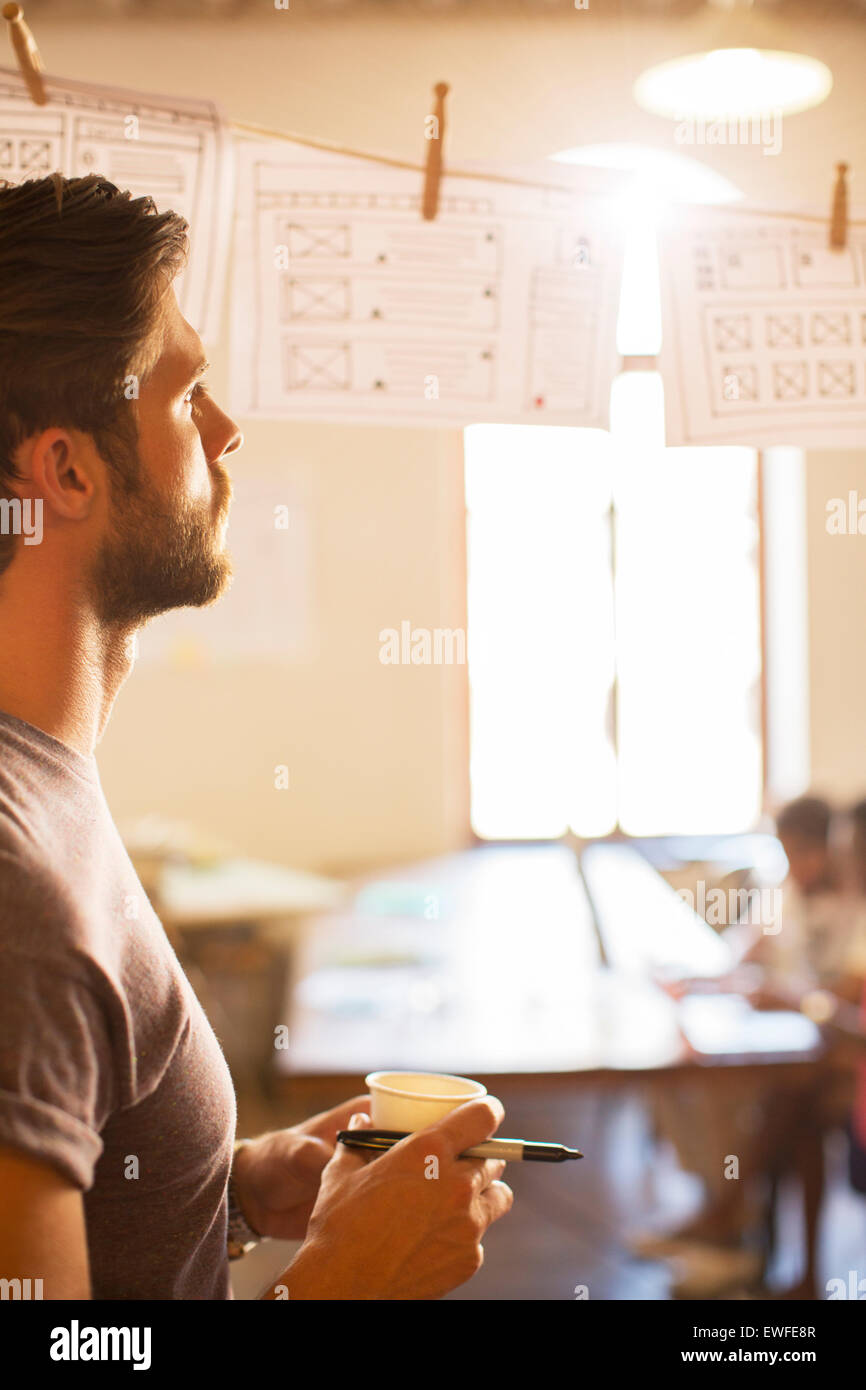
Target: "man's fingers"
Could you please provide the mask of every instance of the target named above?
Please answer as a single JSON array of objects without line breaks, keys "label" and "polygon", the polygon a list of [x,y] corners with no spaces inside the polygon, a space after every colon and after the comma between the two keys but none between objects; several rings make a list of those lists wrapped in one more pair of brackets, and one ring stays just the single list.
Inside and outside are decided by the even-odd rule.
[{"label": "man's fingers", "polygon": [[488,1225],[499,1219],[510,1211],[514,1201],[513,1193],[506,1183],[497,1180],[478,1195],[478,1200]]},{"label": "man's fingers", "polygon": [[505,1171],[506,1164],[503,1160],[461,1159],[458,1165],[460,1169],[466,1168],[471,1171],[476,1192],[480,1193],[487,1189],[490,1185],[500,1179]]},{"label": "man's fingers", "polygon": [[[370,1151],[351,1147],[343,1143],[336,1143],[334,1153],[328,1165],[329,1170],[337,1174],[355,1171],[365,1166]],[[344,1127],[351,1130],[356,1129],[371,1128],[371,1121],[369,1115],[361,1111],[356,1111],[350,1115]]]},{"label": "man's fingers", "polygon": [[422,1143],[436,1135],[444,1145],[447,1151],[455,1157],[471,1147],[482,1142],[493,1134],[504,1117],[504,1107],[496,1097],[490,1096],[463,1104],[417,1134],[416,1139]]},{"label": "man's fingers", "polygon": [[496,1160],[487,1160],[483,1161],[484,1174],[484,1180],[482,1186],[482,1191],[502,1178],[507,1166],[504,1160]]},{"label": "man's fingers", "polygon": [[306,1175],[312,1175],[320,1173],[332,1156],[335,1145],[316,1135],[307,1134],[300,1145],[292,1151],[289,1161],[297,1176]]}]

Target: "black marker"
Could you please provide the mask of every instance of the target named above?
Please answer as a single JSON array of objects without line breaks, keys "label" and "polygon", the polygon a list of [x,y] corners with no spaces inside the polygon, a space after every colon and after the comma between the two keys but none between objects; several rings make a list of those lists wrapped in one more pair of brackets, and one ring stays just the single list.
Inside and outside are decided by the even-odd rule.
[{"label": "black marker", "polygon": [[[488,1140],[465,1151],[460,1157],[516,1161],[561,1162],[583,1158],[581,1151],[560,1144],[535,1142],[516,1139],[504,1138]],[[339,1131],[336,1140],[350,1147],[385,1152],[410,1134],[402,1132],[361,1128],[357,1130]]]}]

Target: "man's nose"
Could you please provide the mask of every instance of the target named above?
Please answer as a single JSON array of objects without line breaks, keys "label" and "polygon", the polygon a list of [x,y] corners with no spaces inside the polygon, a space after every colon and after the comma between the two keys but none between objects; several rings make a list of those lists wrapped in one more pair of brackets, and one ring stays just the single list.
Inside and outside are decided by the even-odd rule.
[{"label": "man's nose", "polygon": [[242,432],[235,422],[230,420],[229,424],[231,432],[231,436],[229,442],[223,450],[223,456],[237,452],[243,445],[244,441],[244,437]]},{"label": "man's nose", "polygon": [[216,415],[210,430],[211,458],[216,459],[223,458],[238,451],[242,446],[244,442],[243,434],[237,424],[223,411],[215,407]]}]

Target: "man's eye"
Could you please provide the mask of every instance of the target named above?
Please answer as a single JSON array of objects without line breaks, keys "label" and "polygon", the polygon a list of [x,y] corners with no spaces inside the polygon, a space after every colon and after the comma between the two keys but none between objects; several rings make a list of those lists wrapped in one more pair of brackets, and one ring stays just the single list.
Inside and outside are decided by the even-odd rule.
[{"label": "man's eye", "polygon": [[196,400],[201,398],[207,394],[207,385],[203,382],[197,382],[190,390],[184,398],[184,403],[189,404],[193,404]]}]

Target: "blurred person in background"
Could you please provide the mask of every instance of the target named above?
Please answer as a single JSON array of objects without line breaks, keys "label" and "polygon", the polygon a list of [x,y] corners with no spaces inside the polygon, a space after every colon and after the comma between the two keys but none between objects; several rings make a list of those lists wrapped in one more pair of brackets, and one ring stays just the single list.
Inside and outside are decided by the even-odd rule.
[{"label": "blurred person in background", "polygon": [[792,992],[825,987],[847,998],[859,998],[860,983],[866,970],[866,945],[862,888],[852,884],[852,874],[842,843],[845,819],[833,813],[827,800],[809,796],[789,803],[777,815],[777,833],[788,861],[788,874],[782,885],[781,916],[777,930],[767,932],[765,923],[756,931],[743,959],[761,965],[766,973],[751,996],[756,1006],[785,1006]]},{"label": "blurred person in background", "polygon": [[[855,1094],[852,1066],[829,1059],[817,1078],[791,1089],[743,1081],[739,1094],[717,1094],[702,1080],[661,1095],[653,1108],[660,1137],[672,1141],[682,1168],[702,1178],[706,1197],[696,1216],[672,1232],[636,1234],[629,1243],[636,1255],[673,1260],[676,1297],[714,1297],[739,1287],[758,1287],[775,1243],[776,1196],[781,1177],[794,1171],[802,1187],[805,1231],[805,1258],[801,1281],[779,1297],[817,1298],[817,1236],[824,1183],[823,1140],[829,1129],[847,1124]],[[840,1001],[861,998],[866,971],[866,801],[854,809],[851,842],[856,874],[840,849],[840,821],[826,800],[810,795],[787,804],[777,816],[777,833],[789,864],[781,889],[781,911],[773,922],[735,922],[723,930],[736,964],[731,973],[711,981],[679,981],[674,994],[712,990],[743,993],[757,1009],[797,1009],[817,989]],[[723,1155],[738,1154],[741,1178],[727,1180]],[[866,1183],[866,1100],[864,1096],[864,1178]]]}]

